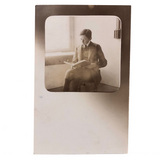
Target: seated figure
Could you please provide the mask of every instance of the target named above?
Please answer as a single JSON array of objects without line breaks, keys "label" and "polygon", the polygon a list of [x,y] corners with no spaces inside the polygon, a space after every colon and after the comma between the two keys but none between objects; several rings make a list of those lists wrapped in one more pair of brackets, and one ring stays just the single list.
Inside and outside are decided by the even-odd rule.
[{"label": "seated figure", "polygon": [[107,65],[107,61],[105,58],[100,45],[92,42],[91,40],[92,38],[92,34],[91,30],[87,29],[84,29],[80,34],[80,38],[82,42],[82,44],[76,48],[76,51],[73,57],[73,58],[72,62],[75,63],[82,60],[86,60],[86,61],[90,62],[90,65],[85,66],[81,67],[73,67],[70,69],[66,71],[64,82],[63,90],[64,92],[68,91],[73,92],[79,91],[80,86],[86,82],[93,82],[94,84],[94,89],[96,92],[97,87],[101,80],[100,68],[104,67]]}]

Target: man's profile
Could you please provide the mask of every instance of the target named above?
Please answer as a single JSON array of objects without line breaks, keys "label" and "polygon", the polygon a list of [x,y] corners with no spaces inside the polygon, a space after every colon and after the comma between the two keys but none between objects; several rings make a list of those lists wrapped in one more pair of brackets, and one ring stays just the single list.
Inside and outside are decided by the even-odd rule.
[{"label": "man's profile", "polygon": [[104,67],[107,65],[107,61],[104,56],[104,54],[102,50],[100,45],[92,42],[91,40],[92,38],[92,34],[91,30],[87,29],[84,29],[80,34],[80,38],[82,42],[82,44],[77,47],[76,50],[75,54],[74,54],[72,62],[74,63],[78,62],[82,60],[85,60],[90,63],[89,65],[85,66],[81,66],[73,67],[70,69],[66,71],[64,82],[63,91],[70,91],[74,92],[78,91],[81,85],[87,82],[93,82],[94,84],[94,91],[98,90],[97,89],[97,87],[101,80],[100,68]]}]

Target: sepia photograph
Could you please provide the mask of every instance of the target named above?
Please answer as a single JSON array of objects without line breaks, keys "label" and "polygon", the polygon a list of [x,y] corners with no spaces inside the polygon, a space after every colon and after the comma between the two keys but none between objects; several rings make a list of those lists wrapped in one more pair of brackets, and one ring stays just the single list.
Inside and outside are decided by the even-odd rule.
[{"label": "sepia photograph", "polygon": [[121,60],[121,32],[122,24],[120,18],[116,16],[51,16],[46,19],[45,24],[45,86],[48,91],[53,92],[108,92],[108,93],[117,91],[120,87]]},{"label": "sepia photograph", "polygon": [[35,8],[35,70],[34,127],[34,154],[126,154],[128,151],[128,122],[129,118],[128,114],[129,108],[129,73],[130,51],[130,32],[131,6],[83,5],[37,5]]}]

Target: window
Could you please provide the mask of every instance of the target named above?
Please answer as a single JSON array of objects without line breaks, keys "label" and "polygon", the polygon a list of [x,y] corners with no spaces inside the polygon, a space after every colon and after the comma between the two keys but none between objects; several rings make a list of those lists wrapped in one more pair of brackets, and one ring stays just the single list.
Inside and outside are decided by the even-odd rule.
[{"label": "window", "polygon": [[73,21],[72,17],[66,16],[51,16],[47,18],[45,25],[45,49],[46,53],[61,52],[67,52],[72,51],[74,50],[73,41]]}]

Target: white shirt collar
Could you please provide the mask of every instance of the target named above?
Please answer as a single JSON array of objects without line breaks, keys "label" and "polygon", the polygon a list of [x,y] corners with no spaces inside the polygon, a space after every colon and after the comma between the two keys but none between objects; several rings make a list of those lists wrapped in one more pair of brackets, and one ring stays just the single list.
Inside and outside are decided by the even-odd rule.
[{"label": "white shirt collar", "polygon": [[[85,45],[88,47],[91,41],[91,40]],[[82,46],[85,48],[85,47],[84,43]]]},{"label": "white shirt collar", "polygon": [[90,40],[87,45],[86,43],[87,46],[87,48],[90,43]]}]

